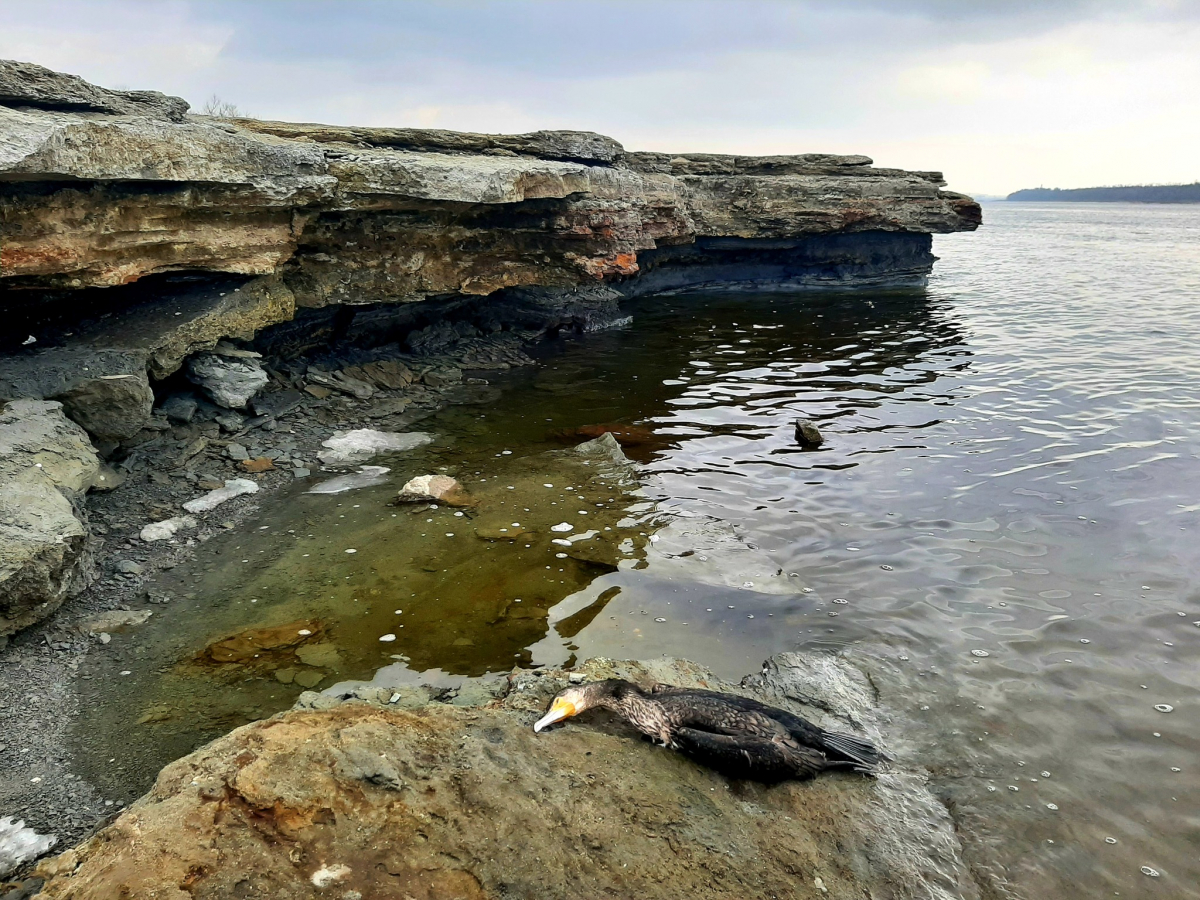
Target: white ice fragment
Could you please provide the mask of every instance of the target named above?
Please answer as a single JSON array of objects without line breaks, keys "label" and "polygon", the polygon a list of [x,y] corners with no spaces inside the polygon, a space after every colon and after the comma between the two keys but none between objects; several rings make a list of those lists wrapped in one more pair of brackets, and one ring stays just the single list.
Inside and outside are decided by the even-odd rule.
[{"label": "white ice fragment", "polygon": [[384,477],[391,469],[381,466],[360,466],[358,472],[333,478],[314,486],[306,493],[313,494],[334,494],[356,489],[377,485],[385,481]]},{"label": "white ice fragment", "polygon": [[552,525],[550,530],[557,533],[564,533],[572,531],[574,526],[568,522],[564,522],[553,526]]},{"label": "white ice fragment", "polygon": [[0,817],[0,878],[5,877],[22,865],[47,853],[59,841],[55,835],[42,835],[30,828],[26,828],[23,820],[15,820],[13,816]]},{"label": "white ice fragment", "polygon": [[431,442],[433,438],[428,433],[416,432],[405,433],[385,432],[372,429],[358,429],[344,432],[336,432],[321,445],[328,449],[318,452],[318,457],[324,465],[348,465],[365,463],[378,453],[407,451]]},{"label": "white ice fragment", "polygon": [[189,515],[175,517],[146,525],[139,534],[142,541],[151,542],[172,538],[179,530],[196,527],[198,521]]},{"label": "white ice fragment", "polygon": [[209,511],[221,504],[238,496],[255,493],[259,490],[259,485],[253,480],[241,478],[225,480],[224,486],[213,490],[208,493],[183,504],[184,509],[190,513],[200,513]]},{"label": "white ice fragment", "polygon": [[389,634],[382,635],[378,641],[387,643],[394,642],[397,638],[394,633],[387,633]]}]

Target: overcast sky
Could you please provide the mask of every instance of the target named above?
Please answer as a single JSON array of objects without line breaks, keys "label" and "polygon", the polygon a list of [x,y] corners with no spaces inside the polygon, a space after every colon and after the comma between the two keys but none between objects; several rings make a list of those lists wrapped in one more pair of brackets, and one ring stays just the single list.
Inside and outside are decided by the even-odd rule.
[{"label": "overcast sky", "polygon": [[213,93],[260,118],[516,133],[543,128],[580,128],[610,134],[632,149],[753,153],[835,152],[868,154],[880,165],[943,170],[954,190],[999,195],[1022,187],[1194,181],[1200,179],[1200,0],[752,0],[524,0],[520,2],[354,2],[85,0],[0,0],[0,57],[36,62],[111,87],[149,88],[183,96],[198,108]]}]

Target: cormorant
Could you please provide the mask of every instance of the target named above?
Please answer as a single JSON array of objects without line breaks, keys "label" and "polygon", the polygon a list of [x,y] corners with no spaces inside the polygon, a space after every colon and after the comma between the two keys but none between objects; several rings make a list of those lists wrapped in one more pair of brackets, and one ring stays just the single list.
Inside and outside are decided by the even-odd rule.
[{"label": "cormorant", "polygon": [[614,712],[648,737],[731,777],[767,781],[810,777],[828,768],[843,767],[871,774],[887,758],[868,741],[851,735],[826,731],[794,714],[744,697],[723,693],[658,684],[648,693],[626,680],[612,679],[569,687],[555,696],[547,713],[533,726],[536,731],[597,706]]}]

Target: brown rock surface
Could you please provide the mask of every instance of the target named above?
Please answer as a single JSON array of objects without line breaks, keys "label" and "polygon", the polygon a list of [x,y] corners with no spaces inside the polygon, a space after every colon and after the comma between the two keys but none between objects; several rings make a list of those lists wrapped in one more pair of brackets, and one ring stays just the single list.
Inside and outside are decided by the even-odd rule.
[{"label": "brown rock surface", "polygon": [[[530,727],[552,694],[568,682],[567,672],[520,673],[497,691],[478,691],[483,707],[464,707],[465,693],[429,704],[430,689],[358,688],[348,704],[326,695],[302,695],[303,708],[246,726],[164,769],[152,791],[84,845],[42,864],[44,900],[156,897],[201,900],[263,894],[279,898],[578,898],[582,897],[705,898],[970,898],[979,896],[957,858],[958,846],[946,810],[930,797],[919,773],[899,771],[872,778],[839,774],[773,786],[731,781],[638,738],[622,723],[593,716],[538,736]],[[620,663],[594,659],[581,668],[588,678],[619,673],[645,682],[662,680],[751,693],[828,721],[818,709],[798,703],[796,697],[834,705],[862,727],[876,718],[870,687],[859,671],[836,658],[790,655],[769,660],[762,675],[728,686],[687,662]]]}]

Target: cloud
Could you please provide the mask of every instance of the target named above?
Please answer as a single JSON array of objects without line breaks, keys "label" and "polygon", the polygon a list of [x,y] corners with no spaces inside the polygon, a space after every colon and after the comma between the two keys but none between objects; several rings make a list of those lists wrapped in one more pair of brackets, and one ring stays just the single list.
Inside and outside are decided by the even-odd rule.
[{"label": "cloud", "polygon": [[944,170],[956,188],[998,193],[1041,183],[1059,185],[1200,179],[1195,153],[1200,86],[1200,3],[1104,0],[845,0],[839,3],[694,0],[630,0],[475,2],[139,2],[123,0],[1,2],[0,56],[34,60],[109,85],[157,88],[200,103],[214,93],[259,116],[297,120],[506,131],[571,126],[610,133],[631,147],[744,153],[826,151],[868,153],[881,164]]}]

